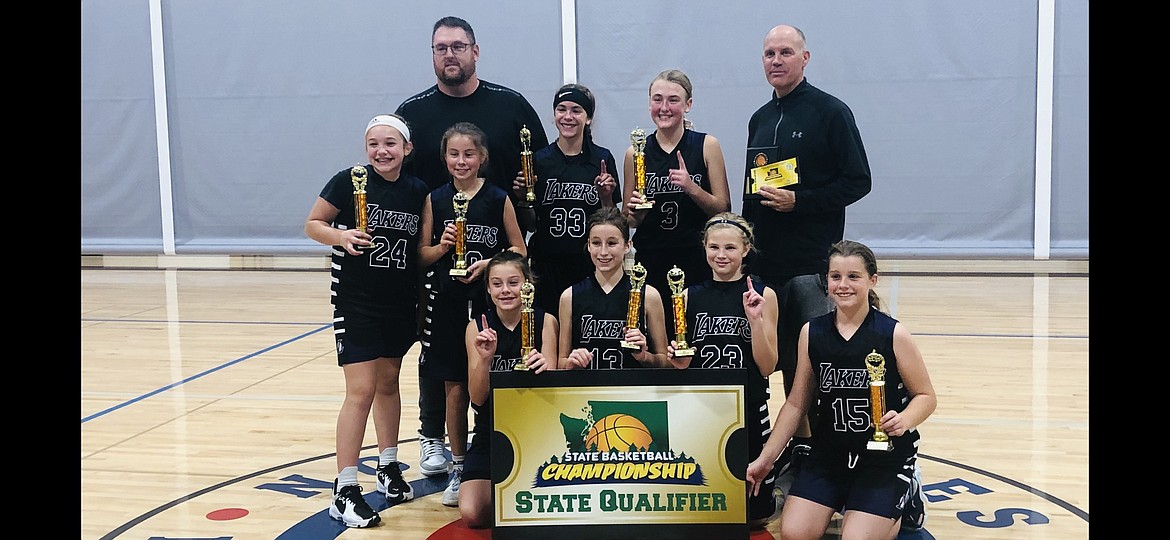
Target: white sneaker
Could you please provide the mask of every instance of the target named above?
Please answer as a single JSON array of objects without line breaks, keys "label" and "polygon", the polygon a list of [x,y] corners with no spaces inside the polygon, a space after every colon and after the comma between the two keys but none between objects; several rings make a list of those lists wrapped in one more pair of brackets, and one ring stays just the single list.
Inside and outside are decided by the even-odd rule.
[{"label": "white sneaker", "polygon": [[429,477],[441,475],[446,473],[448,468],[448,460],[445,453],[443,439],[441,438],[432,438],[420,435],[420,470],[423,475]]},{"label": "white sneaker", "polygon": [[443,493],[442,504],[448,506],[457,507],[459,503],[459,493],[463,471],[463,465],[461,464],[453,467],[449,474],[448,485]]},{"label": "white sneaker", "polygon": [[338,481],[335,479],[331,503],[328,510],[331,518],[341,521],[348,527],[363,528],[378,525],[381,520],[379,514],[371,508],[362,495],[360,486],[354,485],[338,487]]}]

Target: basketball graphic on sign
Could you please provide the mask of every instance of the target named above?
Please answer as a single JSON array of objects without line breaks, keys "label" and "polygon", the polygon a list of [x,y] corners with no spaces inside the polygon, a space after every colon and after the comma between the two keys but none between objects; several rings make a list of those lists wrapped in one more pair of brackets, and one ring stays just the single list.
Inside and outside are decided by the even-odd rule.
[{"label": "basketball graphic on sign", "polygon": [[590,429],[585,439],[585,447],[590,450],[596,448],[596,451],[605,452],[612,450],[623,452],[630,450],[632,444],[636,450],[643,450],[648,449],[653,440],[648,429],[645,424],[635,417],[627,414],[611,414],[596,422]]}]

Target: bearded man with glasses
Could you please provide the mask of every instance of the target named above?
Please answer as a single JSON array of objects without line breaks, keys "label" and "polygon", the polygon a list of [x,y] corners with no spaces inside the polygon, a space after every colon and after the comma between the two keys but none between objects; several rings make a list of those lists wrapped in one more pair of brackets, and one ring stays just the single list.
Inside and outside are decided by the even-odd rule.
[{"label": "bearded man with glasses", "polygon": [[[395,112],[406,119],[413,136],[414,152],[402,169],[424,180],[432,190],[450,180],[440,146],[444,132],[458,122],[472,122],[487,134],[488,162],[480,170],[481,176],[515,198],[512,184],[522,167],[520,131],[525,125],[531,133],[530,148],[539,149],[549,144],[540,118],[529,102],[519,93],[507,87],[479,79],[475,68],[480,52],[471,24],[460,17],[449,16],[439,19],[434,25],[432,35],[433,65],[437,80],[435,85],[405,100]],[[420,439],[420,471],[427,476],[441,476],[451,471],[448,488],[444,495],[445,505],[458,493],[462,463],[449,465],[443,444],[446,421],[445,383],[419,374]],[[421,286],[419,328],[426,313],[427,290]],[[429,342],[426,334],[419,336],[425,348]]]},{"label": "bearded man with glasses", "polygon": [[544,148],[548,143],[542,120],[527,99],[516,90],[478,78],[476,67],[480,49],[470,23],[458,17],[450,16],[438,20],[434,25],[431,44],[433,65],[437,80],[435,85],[405,100],[395,112],[407,119],[415,146],[414,154],[407,166],[433,189],[448,181],[446,166],[439,154],[442,134],[456,122],[471,122],[488,134],[489,156],[485,178],[513,195],[512,183],[521,167],[519,131],[526,125],[531,133],[531,148]]}]

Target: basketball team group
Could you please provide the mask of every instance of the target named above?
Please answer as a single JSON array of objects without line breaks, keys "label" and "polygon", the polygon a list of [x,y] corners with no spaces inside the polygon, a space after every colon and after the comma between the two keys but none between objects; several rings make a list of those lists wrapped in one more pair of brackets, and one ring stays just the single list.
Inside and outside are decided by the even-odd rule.
[{"label": "basketball team group", "polygon": [[[620,160],[591,136],[597,101],[588,86],[568,83],[554,91],[551,102],[555,139],[549,144],[541,117],[520,92],[479,78],[475,68],[480,53],[471,24],[451,15],[434,23],[431,45],[436,84],[405,100],[393,114],[375,114],[363,131],[368,164],[344,168],[327,181],[309,212],[304,232],[319,244],[331,246],[331,298],[337,359],[344,373],[345,395],[336,423],[337,471],[328,513],[348,527],[375,527],[383,519],[363,498],[357,463],[371,414],[379,452],[374,486],[391,507],[414,499],[398,458],[402,361],[419,342],[420,472],[448,478],[441,504],[456,507],[469,528],[493,526],[490,442],[492,430],[490,372],[608,369],[733,369],[743,371],[749,462],[745,471],[749,526],[760,529],[777,518],[782,539],[820,539],[838,514],[842,538],[895,538],[901,530],[921,530],[925,520],[916,428],[936,409],[936,396],[922,355],[909,330],[881,308],[876,257],[868,246],[844,238],[846,208],[871,191],[871,172],[854,115],[846,103],[809,83],[803,72],[811,57],[800,28],[776,25],[763,38],[762,69],[772,94],[749,118],[742,209],[733,212],[723,151],[718,140],[689,122],[693,88],[687,74],[673,68],[660,72],[647,85],[651,131],[634,130]],[[769,377],[781,375],[786,398],[775,416],[768,411]]]}]

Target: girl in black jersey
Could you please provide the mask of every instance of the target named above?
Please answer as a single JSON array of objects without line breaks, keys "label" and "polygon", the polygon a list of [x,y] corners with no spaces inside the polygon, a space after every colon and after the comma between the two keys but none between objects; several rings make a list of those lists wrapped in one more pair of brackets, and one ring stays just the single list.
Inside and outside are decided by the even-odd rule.
[{"label": "girl in black jersey", "polygon": [[465,524],[473,528],[491,527],[493,519],[493,510],[491,505],[490,442],[493,425],[489,372],[511,371],[517,362],[525,362],[532,373],[537,374],[556,367],[557,320],[538,306],[534,306],[534,349],[527,358],[521,358],[521,285],[527,280],[539,285],[523,257],[514,252],[501,252],[491,259],[484,272],[487,290],[493,305],[466,325],[465,338],[468,360],[468,389],[475,418],[474,436],[467,452],[459,498],[460,513]]},{"label": "girl in black jersey", "polygon": [[[359,455],[371,409],[379,450],[376,487],[391,505],[413,499],[413,488],[403,480],[396,455],[401,411],[399,380],[402,358],[417,339],[410,313],[416,309],[417,247],[419,243],[421,214],[428,189],[420,179],[400,173],[404,158],[411,153],[410,131],[402,119],[394,115],[378,115],[368,122],[364,141],[369,162],[359,173],[349,167],[334,175],[320,193],[309,214],[305,226],[306,235],[322,244],[332,246],[332,297],[337,358],[344,374],[346,395],[338,415],[336,429],[336,461],[338,473],[329,510],[330,516],[353,528],[376,525],[381,519],[363,499],[357,477]],[[354,178],[363,175],[368,228],[357,229]]]},{"label": "girl in black jersey", "polygon": [[[488,158],[486,136],[472,123],[457,123],[445,132],[441,147],[452,181],[433,190],[427,197],[423,212],[420,257],[422,264],[428,266],[425,285],[429,290],[419,365],[420,374],[445,381],[446,405],[446,423],[453,463],[442,502],[449,506],[457,506],[468,433],[467,352],[462,339],[472,314],[482,312],[488,307],[482,274],[492,256],[506,249],[526,256],[526,249],[513,206],[505,191],[494,185],[485,183],[479,172]],[[450,270],[454,267],[456,232],[453,199],[457,191],[468,197],[465,232],[467,276],[451,277]]]},{"label": "girl in black jersey", "polygon": [[531,266],[543,285],[537,291],[536,303],[550,313],[556,313],[560,292],[588,276],[592,267],[585,249],[585,229],[588,218],[597,208],[618,206],[619,198],[616,161],[611,152],[593,142],[591,125],[594,117],[595,99],[589,88],[579,84],[566,84],[555,92],[553,102],[554,123],[558,131],[558,138],[546,147],[537,150],[533,157],[536,180],[534,187],[535,201],[530,204],[524,201],[527,191],[522,173],[517,175],[514,186],[521,226],[534,232],[528,241]]},{"label": "girl in black jersey", "polygon": [[[878,278],[876,258],[867,246],[847,239],[833,245],[829,253],[828,291],[836,309],[803,325],[799,338],[795,386],[776,417],[776,426],[759,457],[749,464],[746,478],[755,493],[808,410],[815,407],[812,428],[814,450],[799,469],[781,514],[781,537],[788,539],[820,539],[825,532],[835,512],[843,515],[841,537],[895,538],[908,507],[916,506],[921,511],[920,486],[915,486],[919,434],[916,428],[934,412],[937,400],[925,363],[911,333],[900,322],[880,310],[880,301],[874,291]],[[872,417],[868,365],[878,365],[884,361],[885,413],[878,418]],[[875,434],[874,421],[889,438],[890,450],[869,449],[868,444]],[[912,526],[921,527],[921,518]]]},{"label": "girl in black jersey", "polygon": [[[778,357],[778,337],[775,329],[778,315],[778,304],[775,292],[757,276],[743,274],[743,260],[753,247],[752,227],[748,222],[735,213],[722,212],[705,222],[703,244],[710,271],[708,279],[686,289],[683,294],[688,345],[694,349],[694,356],[674,357],[678,343],[672,340],[668,349],[672,363],[676,368],[745,369],[745,419],[748,426],[748,458],[758,456],[771,429],[767,401],[769,397],[769,376],[775,369]],[[749,498],[749,519],[755,527],[763,525],[777,509],[772,486],[774,478],[764,478],[765,488]]]},{"label": "girl in black jersey", "polygon": [[[648,271],[647,283],[662,291],[668,290],[665,276],[672,266],[677,266],[687,274],[687,287],[705,279],[709,270],[700,243],[703,225],[708,218],[720,212],[730,211],[730,196],[724,157],[718,140],[712,135],[695,131],[684,116],[692,107],[692,84],[682,71],[672,69],[659,73],[649,86],[649,112],[656,129],[647,139],[644,151],[645,192],[635,190],[635,149],[632,145],[626,149],[624,161],[624,209],[636,230],[633,240],[637,258]],[[635,209],[636,204],[653,201],[651,209]],[[673,324],[672,312],[666,307],[667,328]]]},{"label": "girl in black jersey", "polygon": [[[591,217],[587,229],[587,247],[595,270],[591,275],[563,292],[560,298],[558,319],[560,326],[558,345],[560,369],[614,369],[648,367],[669,367],[661,297],[657,289],[647,283],[643,287],[638,328],[626,329],[631,282],[623,268],[624,256],[630,249],[628,220],[616,207],[599,208]],[[621,347],[622,340],[639,346],[637,352]]]}]

